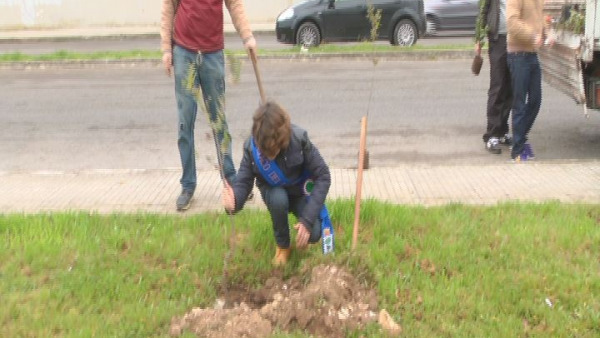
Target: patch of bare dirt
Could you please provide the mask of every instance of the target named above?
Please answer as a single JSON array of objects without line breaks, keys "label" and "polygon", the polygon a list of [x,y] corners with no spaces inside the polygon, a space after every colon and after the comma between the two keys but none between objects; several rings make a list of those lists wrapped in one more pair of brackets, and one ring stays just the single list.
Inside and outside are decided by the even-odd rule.
[{"label": "patch of bare dirt", "polygon": [[307,283],[303,283],[299,277],[293,277],[285,281],[278,277],[270,277],[259,290],[246,290],[230,291],[211,309],[194,308],[184,316],[172,319],[170,330],[171,336],[178,336],[185,332],[190,332],[203,337],[268,337],[275,329],[288,332],[300,330],[315,336],[334,337],[344,337],[346,331],[363,328],[368,323],[380,321],[385,330],[396,335],[402,330],[384,310],[377,314],[377,300],[375,291],[364,286],[353,276],[344,269],[330,265],[319,265],[312,270]]}]

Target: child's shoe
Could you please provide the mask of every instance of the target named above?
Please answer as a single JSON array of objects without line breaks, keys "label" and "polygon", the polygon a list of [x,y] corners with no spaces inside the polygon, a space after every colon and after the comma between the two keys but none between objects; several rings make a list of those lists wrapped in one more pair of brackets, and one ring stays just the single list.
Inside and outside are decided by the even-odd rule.
[{"label": "child's shoe", "polygon": [[289,259],[291,252],[291,248],[282,248],[278,246],[277,245],[275,255],[271,263],[275,266],[282,266],[286,264]]}]

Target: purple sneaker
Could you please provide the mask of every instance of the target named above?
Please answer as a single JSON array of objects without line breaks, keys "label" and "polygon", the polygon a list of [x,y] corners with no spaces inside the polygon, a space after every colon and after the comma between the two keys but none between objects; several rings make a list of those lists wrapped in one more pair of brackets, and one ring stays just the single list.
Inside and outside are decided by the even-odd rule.
[{"label": "purple sneaker", "polygon": [[516,163],[525,162],[532,160],[532,157],[530,156],[528,151],[524,148],[523,149],[520,154],[513,158],[512,157],[512,162]]},{"label": "purple sneaker", "polygon": [[524,147],[522,152],[526,153],[529,159],[534,159],[535,157],[533,150],[530,144],[528,143],[524,143]]}]

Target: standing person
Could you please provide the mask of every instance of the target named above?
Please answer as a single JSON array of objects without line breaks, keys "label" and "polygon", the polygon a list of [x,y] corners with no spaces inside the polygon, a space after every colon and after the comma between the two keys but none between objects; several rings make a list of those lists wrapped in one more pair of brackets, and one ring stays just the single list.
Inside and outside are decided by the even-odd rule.
[{"label": "standing person", "polygon": [[[500,155],[502,151],[500,145],[510,145],[512,140],[509,134],[509,128],[508,121],[512,104],[512,100],[511,77],[507,60],[507,32],[506,9],[506,0],[480,0],[484,1],[478,22],[482,31],[487,26],[487,34],[489,47],[488,52],[490,63],[490,80],[488,93],[487,110],[487,126],[486,131],[483,135],[483,139],[486,149],[491,153]],[[479,56],[481,52],[481,44],[478,40],[476,43],[476,51]]]},{"label": "standing person", "polygon": [[513,97],[512,123],[513,135],[513,145],[511,153],[511,157],[515,162],[526,161],[533,158],[533,150],[527,141],[528,136],[540,109],[542,97],[541,69],[537,53],[545,39],[545,33],[543,12],[544,0],[507,0],[507,10],[508,40],[507,44],[508,56],[508,62],[512,79]]},{"label": "standing person", "polygon": [[224,180],[232,182],[236,174],[232,159],[231,140],[225,115],[225,77],[224,60],[223,1],[227,8],[237,31],[247,49],[256,49],[256,43],[245,15],[243,0],[162,0],[161,21],[161,39],[162,61],[168,76],[174,71],[175,83],[175,91],[178,113],[178,146],[182,167],[182,175],[180,180],[182,191],[176,202],[177,210],[182,211],[189,208],[197,183],[195,156],[194,131],[198,105],[207,113],[215,141],[217,156]]},{"label": "standing person", "polygon": [[[299,221],[293,226],[298,232],[296,238],[296,248],[304,248],[309,243],[318,242],[321,236],[321,220],[328,217],[324,204],[331,182],[330,171],[317,148],[311,143],[306,131],[291,123],[288,113],[275,102],[269,101],[260,106],[254,114],[251,135],[245,142],[243,156],[237,177],[232,186],[226,185],[223,191],[223,203],[227,212],[232,213],[241,210],[255,182],[270,213],[276,244],[276,251],[272,263],[276,265],[283,265],[288,261],[291,251],[288,215],[291,211]],[[306,192],[312,184],[312,191],[307,199]]]}]

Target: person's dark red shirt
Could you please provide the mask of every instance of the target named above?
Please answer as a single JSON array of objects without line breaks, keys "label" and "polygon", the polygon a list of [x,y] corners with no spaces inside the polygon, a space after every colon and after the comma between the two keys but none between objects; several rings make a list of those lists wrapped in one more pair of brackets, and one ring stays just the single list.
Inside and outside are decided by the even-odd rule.
[{"label": "person's dark red shirt", "polygon": [[174,37],[175,43],[189,50],[205,52],[213,52],[224,49],[223,18],[223,0],[181,0],[178,8],[176,14],[174,26]]}]

